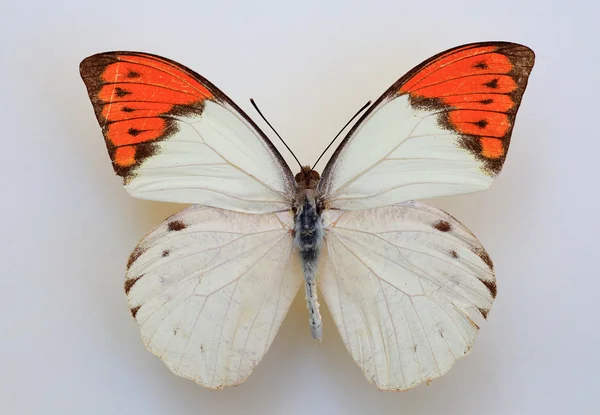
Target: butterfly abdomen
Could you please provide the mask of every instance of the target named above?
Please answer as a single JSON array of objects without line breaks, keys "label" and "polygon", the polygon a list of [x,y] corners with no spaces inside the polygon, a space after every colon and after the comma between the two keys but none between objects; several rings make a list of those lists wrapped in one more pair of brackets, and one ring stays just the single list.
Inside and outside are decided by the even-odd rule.
[{"label": "butterfly abdomen", "polygon": [[295,236],[294,240],[298,248],[300,253],[305,283],[307,307],[309,311],[309,323],[311,330],[312,337],[320,341],[322,336],[322,326],[316,287],[316,273],[319,255],[323,240],[323,227],[321,217],[317,210],[314,190],[302,191],[302,197],[298,197],[299,201],[295,218]]}]

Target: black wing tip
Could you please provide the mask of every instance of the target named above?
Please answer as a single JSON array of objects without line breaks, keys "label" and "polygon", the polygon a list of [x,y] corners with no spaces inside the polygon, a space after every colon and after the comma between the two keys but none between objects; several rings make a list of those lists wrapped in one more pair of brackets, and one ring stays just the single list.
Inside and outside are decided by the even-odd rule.
[{"label": "black wing tip", "polygon": [[80,63],[79,67],[80,73],[82,77],[86,77],[91,72],[95,72],[94,68],[105,65],[114,61],[120,52],[101,52],[87,57],[83,59]]},{"label": "black wing tip", "polygon": [[511,49],[527,51],[533,53],[533,50],[527,46],[520,43],[513,42],[509,41],[499,40],[491,40],[487,41],[472,42],[460,45],[450,48],[444,52],[448,52],[457,49],[487,46],[492,46]]},{"label": "black wing tip", "polygon": [[100,52],[89,56],[83,59],[79,65],[80,73],[82,76],[88,76],[87,73],[94,72],[94,68],[100,67],[102,68],[111,63],[117,61],[120,55],[130,55],[151,57],[166,61],[173,62],[168,59],[161,56],[139,51],[107,51],[105,52]]},{"label": "black wing tip", "polygon": [[518,43],[507,41],[483,41],[479,42],[468,43],[450,48],[435,55],[418,66],[428,63],[444,55],[462,49],[467,49],[479,47],[492,46],[498,48],[498,51],[519,61],[522,66],[529,66],[533,67],[535,60],[535,52],[528,46]]}]

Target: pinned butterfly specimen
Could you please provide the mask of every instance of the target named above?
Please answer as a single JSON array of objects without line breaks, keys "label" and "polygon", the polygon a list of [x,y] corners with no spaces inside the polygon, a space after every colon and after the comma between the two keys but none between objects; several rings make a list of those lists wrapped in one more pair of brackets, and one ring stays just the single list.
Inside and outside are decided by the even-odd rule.
[{"label": "pinned butterfly specimen", "polygon": [[142,239],[129,258],[124,286],[133,317],[139,325],[145,345],[175,373],[212,389],[238,385],[246,380],[269,348],[297,291],[304,284],[311,335],[320,342],[323,331],[317,295],[325,301],[347,349],[367,378],[383,390],[405,390],[440,376],[473,347],[478,328],[468,314],[475,312],[486,318],[497,293],[492,261],[476,237],[453,217],[416,199],[481,191],[489,187],[504,163],[517,113],[534,61],[534,53],[523,45],[501,42],[484,42],[457,47],[430,58],[394,83],[355,123],[320,174],[307,165],[294,175],[270,140],[240,108],[208,80],[176,62],[150,54],[131,52],[102,53],[86,58],[79,66],[117,174],[121,176],[128,192],[137,198],[193,204],[165,221]]}]

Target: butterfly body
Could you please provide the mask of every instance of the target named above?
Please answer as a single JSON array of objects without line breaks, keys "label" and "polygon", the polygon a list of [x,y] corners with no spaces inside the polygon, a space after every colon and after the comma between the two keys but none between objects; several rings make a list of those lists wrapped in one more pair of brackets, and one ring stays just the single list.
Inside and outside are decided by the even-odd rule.
[{"label": "butterfly body", "polygon": [[296,175],[296,181],[298,185],[298,194],[296,198],[294,222],[294,242],[298,249],[300,256],[305,283],[305,296],[309,313],[309,323],[312,337],[320,342],[322,337],[322,325],[317,294],[317,282],[316,277],[319,255],[322,248],[324,233],[323,220],[321,215],[323,208],[317,189],[320,175],[308,166],[303,168],[301,172]]},{"label": "butterfly body", "polygon": [[197,73],[167,58],[140,52],[110,52],[89,56],[79,66],[105,140],[114,169],[134,197],[193,205],[165,220],[141,240],[129,257],[124,286],[133,319],[139,324],[145,347],[162,359],[173,372],[212,389],[238,385],[248,378],[270,346],[299,288],[304,285],[312,337],[320,341],[323,331],[317,295],[325,301],[345,346],[368,380],[382,390],[405,390],[443,375],[472,348],[479,328],[470,317],[474,312],[486,320],[497,293],[494,265],[480,241],[456,218],[418,199],[468,193],[487,189],[504,166],[517,112],[535,60],[532,49],[508,42],[480,42],[456,47],[431,57],[395,82],[353,125],[324,168],[322,175],[306,166],[295,177],[274,145],[252,120],[218,88]]}]

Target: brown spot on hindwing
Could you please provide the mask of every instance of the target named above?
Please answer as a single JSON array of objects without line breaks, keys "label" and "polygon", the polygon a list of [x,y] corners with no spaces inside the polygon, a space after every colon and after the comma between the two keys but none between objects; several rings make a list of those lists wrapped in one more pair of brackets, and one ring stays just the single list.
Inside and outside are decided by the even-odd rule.
[{"label": "brown spot on hindwing", "polygon": [[490,270],[494,271],[494,266],[492,261],[490,257],[486,251],[482,248],[478,248],[480,249],[473,249],[473,252],[478,255],[483,262],[488,266]]},{"label": "brown spot on hindwing", "polygon": [[492,297],[492,298],[496,298],[497,293],[497,289],[496,282],[493,280],[488,281],[486,280],[480,279],[481,282],[486,286]]},{"label": "brown spot on hindwing", "polygon": [[483,317],[484,319],[488,319],[487,318],[489,312],[489,309],[479,308],[478,309],[480,313]]},{"label": "brown spot on hindwing", "polygon": [[167,228],[170,232],[183,230],[183,229],[187,228],[187,226],[183,221],[179,220],[175,220],[168,223]]},{"label": "brown spot on hindwing", "polygon": [[[472,251],[474,253],[484,262],[493,274],[494,268],[493,263],[489,255],[484,249],[480,247],[481,248],[473,248]],[[491,296],[494,298],[496,297],[497,291],[496,283],[492,273],[491,280],[485,280],[480,278],[480,281],[486,286],[489,291]]]},{"label": "brown spot on hindwing", "polygon": [[146,250],[147,249],[143,248],[138,245],[132,252],[129,256],[126,267],[128,271],[133,264]]},{"label": "brown spot on hindwing", "polygon": [[452,228],[451,224],[447,221],[443,220],[440,220],[436,222],[431,226],[441,232],[448,232],[452,230]]},{"label": "brown spot on hindwing", "polygon": [[451,250],[453,251],[450,251],[450,256],[455,259],[459,259],[457,258],[459,257],[456,251],[455,250]]},{"label": "brown spot on hindwing", "polygon": [[133,318],[135,319],[138,312],[141,306],[137,306],[132,308],[131,307],[130,311]]},{"label": "brown spot on hindwing", "polygon": [[125,292],[127,296],[131,289],[138,280],[143,277],[143,274],[142,274],[137,277],[126,279],[124,286]]},{"label": "brown spot on hindwing", "polygon": [[161,254],[162,257],[166,257],[169,256],[170,252],[170,250],[168,249],[164,250],[163,250]]}]

